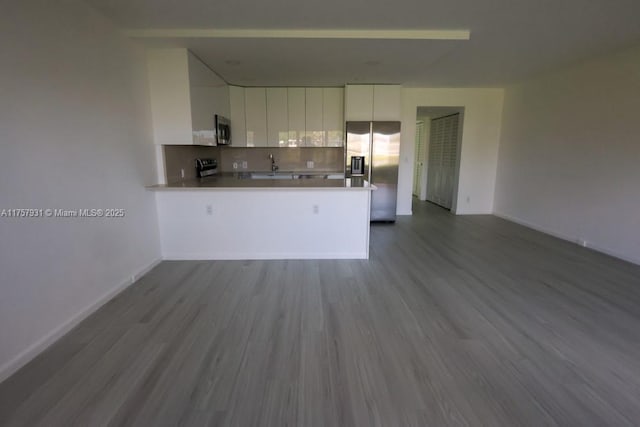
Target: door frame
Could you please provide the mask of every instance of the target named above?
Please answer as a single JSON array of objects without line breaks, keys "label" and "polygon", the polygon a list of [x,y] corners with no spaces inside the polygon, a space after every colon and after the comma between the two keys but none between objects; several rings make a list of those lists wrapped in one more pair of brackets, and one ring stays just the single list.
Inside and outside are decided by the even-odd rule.
[{"label": "door frame", "polygon": [[[459,114],[458,130],[456,150],[457,150],[452,195],[452,199],[450,211],[455,214],[457,213],[458,197],[460,170],[462,151],[463,130],[464,126],[465,110],[465,106],[418,106],[416,109],[416,122],[422,120],[428,117],[428,125],[430,130],[431,120],[454,114]],[[430,146],[431,136],[429,131],[429,137],[427,141],[427,145],[425,151],[425,166],[426,180],[423,180],[425,187],[425,192],[428,187],[428,166]],[[425,128],[428,126],[425,120]]]}]

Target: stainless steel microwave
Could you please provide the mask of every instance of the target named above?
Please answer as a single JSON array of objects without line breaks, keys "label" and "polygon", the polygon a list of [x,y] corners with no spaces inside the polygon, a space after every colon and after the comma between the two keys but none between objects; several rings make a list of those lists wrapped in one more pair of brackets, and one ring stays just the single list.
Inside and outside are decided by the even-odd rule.
[{"label": "stainless steel microwave", "polygon": [[231,145],[231,133],[230,120],[222,116],[215,114],[215,125],[216,145]]}]

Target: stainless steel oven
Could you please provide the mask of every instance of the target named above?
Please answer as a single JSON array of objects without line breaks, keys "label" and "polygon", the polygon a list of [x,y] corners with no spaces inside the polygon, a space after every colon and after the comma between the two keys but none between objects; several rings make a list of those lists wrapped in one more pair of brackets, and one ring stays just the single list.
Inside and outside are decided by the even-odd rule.
[{"label": "stainless steel oven", "polygon": [[198,178],[202,178],[210,176],[217,174],[217,168],[218,164],[216,159],[206,158],[195,158],[196,175]]}]

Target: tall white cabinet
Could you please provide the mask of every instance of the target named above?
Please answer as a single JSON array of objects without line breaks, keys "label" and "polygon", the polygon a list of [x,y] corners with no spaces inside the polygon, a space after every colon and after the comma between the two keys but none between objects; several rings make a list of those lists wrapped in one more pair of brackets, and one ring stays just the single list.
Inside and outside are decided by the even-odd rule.
[{"label": "tall white cabinet", "polygon": [[323,88],[323,108],[322,112],[323,122],[322,127],[324,131],[325,139],[325,146],[330,147],[340,147],[344,145],[344,126],[345,122],[344,115],[344,90],[341,88]]},{"label": "tall white cabinet", "polygon": [[295,88],[291,87],[287,88],[288,98],[288,121],[289,137],[287,146],[304,146],[305,136],[305,125],[306,115],[305,111],[306,107],[306,97],[305,88]]},{"label": "tall white cabinet", "polygon": [[323,123],[323,88],[305,88],[305,131],[304,146],[315,147],[321,147],[325,146],[325,141]]},{"label": "tall white cabinet", "polygon": [[287,88],[266,88],[266,101],[267,123],[267,146],[274,147],[287,146],[289,136],[288,103],[288,97]]},{"label": "tall white cabinet", "polygon": [[230,102],[231,135],[232,146],[239,146],[243,147],[247,146],[246,133],[246,123],[245,100],[245,90],[243,87],[235,86],[229,86]]},{"label": "tall white cabinet", "polygon": [[147,64],[154,142],[158,144],[187,145],[191,144],[206,145],[214,145],[214,114],[229,116],[230,110],[229,88],[225,82],[189,51],[184,48],[158,48],[147,50]]},{"label": "tall white cabinet", "polygon": [[267,146],[267,113],[266,88],[245,88],[245,112],[246,134],[246,145],[249,147],[262,147]]}]

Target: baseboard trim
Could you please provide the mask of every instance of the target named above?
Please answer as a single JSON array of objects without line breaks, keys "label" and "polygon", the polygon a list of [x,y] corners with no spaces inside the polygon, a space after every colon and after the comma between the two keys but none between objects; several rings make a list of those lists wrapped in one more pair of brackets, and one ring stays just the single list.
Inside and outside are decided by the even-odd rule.
[{"label": "baseboard trim", "polygon": [[638,265],[640,265],[640,258],[636,259],[617,252],[590,242],[584,245],[580,243],[580,237],[565,234],[554,231],[522,219],[500,212],[494,211],[493,215],[495,216],[518,224],[569,242],[604,254],[628,262]]},{"label": "baseboard trim", "polygon": [[119,283],[79,312],[28,347],[11,360],[0,366],[0,382],[4,381],[28,363],[76,326],[83,320],[93,313],[115,296],[131,285],[147,273],[163,260],[157,259],[140,269],[129,278]]},{"label": "baseboard trim", "polygon": [[368,259],[368,255],[365,250],[364,252],[330,253],[323,252],[317,253],[248,253],[243,252],[235,253],[227,253],[211,252],[195,253],[191,252],[187,253],[167,253],[163,255],[163,260],[275,260],[330,259]]},{"label": "baseboard trim", "polygon": [[495,213],[491,211],[483,211],[485,210],[479,211],[470,211],[458,210],[453,214],[462,216],[467,215],[491,215]]}]

